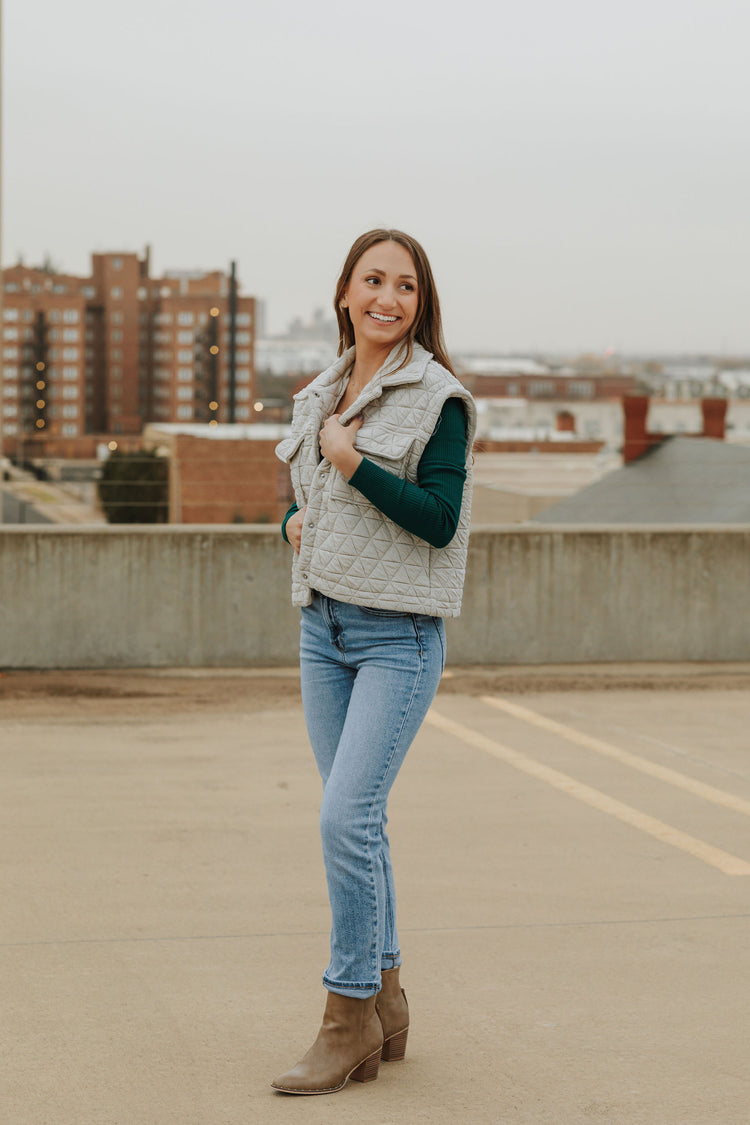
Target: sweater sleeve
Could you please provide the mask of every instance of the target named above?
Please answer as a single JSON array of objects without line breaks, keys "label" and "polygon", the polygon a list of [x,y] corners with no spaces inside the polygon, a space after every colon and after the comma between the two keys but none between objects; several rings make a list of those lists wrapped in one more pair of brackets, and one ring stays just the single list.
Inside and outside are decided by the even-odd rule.
[{"label": "sweater sleeve", "polygon": [[281,527],[281,535],[288,544],[289,540],[286,531],[286,525],[288,520],[300,509],[295,501],[291,506],[284,517]]},{"label": "sweater sleeve", "polygon": [[365,458],[348,481],[393,522],[437,548],[447,546],[455,535],[459,521],[466,471],[467,428],[464,408],[460,399],[448,398],[443,406],[437,425],[424,450],[418,466],[418,480],[416,484],[398,477]]}]

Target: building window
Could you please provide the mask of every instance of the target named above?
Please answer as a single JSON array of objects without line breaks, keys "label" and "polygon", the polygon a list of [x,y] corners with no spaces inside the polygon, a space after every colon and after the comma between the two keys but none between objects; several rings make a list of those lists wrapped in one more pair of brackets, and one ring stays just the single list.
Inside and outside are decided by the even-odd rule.
[{"label": "building window", "polygon": [[194,335],[192,331],[183,331],[185,330],[177,332],[177,340],[178,344],[192,344],[194,339]]},{"label": "building window", "polygon": [[187,382],[192,381],[193,377],[193,368],[188,368],[182,367],[178,368],[177,375],[178,380],[182,382]]},{"label": "building window", "polygon": [[6,380],[11,379],[18,379],[18,367],[12,365],[4,366],[4,376]]},{"label": "building window", "polygon": [[3,396],[7,398],[17,397],[18,393],[18,384],[5,383],[3,387]]},{"label": "building window", "polygon": [[529,395],[533,397],[546,397],[554,395],[554,383],[550,380],[537,380],[531,382],[529,388]]},{"label": "building window", "polygon": [[63,380],[77,380],[79,371],[77,367],[73,366],[63,366],[62,373]]},{"label": "building window", "polygon": [[79,312],[75,309],[65,309],[62,318],[64,323],[78,323],[79,319]]},{"label": "building window", "polygon": [[[63,348],[62,353],[62,357],[63,361],[78,360],[78,348]],[[50,355],[52,355],[54,350],[50,350]]]},{"label": "building window", "polygon": [[113,300],[117,300],[122,299],[123,293],[122,288],[118,287],[112,287],[110,295]]},{"label": "building window", "polygon": [[3,359],[16,360],[18,359],[18,347],[7,347],[3,349]]},{"label": "building window", "polygon": [[62,416],[68,418],[74,418],[78,416],[78,408],[77,404],[67,404],[62,407]]},{"label": "building window", "polygon": [[64,328],[62,335],[63,341],[74,342],[78,340],[79,336],[78,329],[74,328]]},{"label": "building window", "polygon": [[19,310],[14,308],[5,308],[3,311],[3,319],[6,321],[17,321],[19,318]]},{"label": "building window", "polygon": [[123,338],[123,334],[121,330],[113,330],[111,333],[111,340],[114,342],[121,342]]},{"label": "building window", "polygon": [[15,283],[7,283],[5,286],[5,291],[9,293],[17,292],[19,290],[19,286]]},{"label": "building window", "polygon": [[250,363],[250,353],[246,351],[236,351],[236,363]]},{"label": "building window", "polygon": [[236,383],[250,383],[250,370],[246,368],[236,369]]},{"label": "building window", "polygon": [[192,325],[194,322],[194,314],[191,312],[179,312],[177,316],[177,321],[179,325]]},{"label": "building window", "polygon": [[249,419],[250,415],[250,408],[247,406],[243,406],[236,409],[236,414],[237,418],[241,420],[245,420]]},{"label": "building window", "polygon": [[62,434],[65,436],[78,436],[79,431],[79,427],[75,424],[70,423],[66,423],[62,425]]},{"label": "building window", "polygon": [[236,343],[239,345],[249,345],[251,341],[251,336],[249,332],[236,332]]},{"label": "building window", "polygon": [[3,330],[3,338],[7,340],[17,340],[19,336],[19,332],[18,328],[14,327],[8,327]]},{"label": "building window", "polygon": [[250,326],[251,322],[251,317],[249,313],[238,313],[236,317],[236,324],[239,326]]},{"label": "building window", "polygon": [[95,287],[91,286],[87,286],[82,288],[82,294],[86,300],[93,300],[96,296],[96,291]]},{"label": "building window", "polygon": [[3,406],[3,417],[16,417],[18,413],[18,409],[16,404],[7,404]]},{"label": "building window", "polygon": [[250,389],[247,387],[238,387],[236,390],[236,400],[239,402],[249,401],[250,397]]},{"label": "building window", "polygon": [[113,257],[111,261],[112,269],[119,272],[123,267],[123,262],[122,258],[118,257]]},{"label": "building window", "polygon": [[18,431],[18,426],[14,423],[8,423],[3,426],[4,432],[8,435],[15,435]]},{"label": "building window", "polygon": [[75,386],[68,386],[62,386],[62,397],[68,399],[74,399],[78,397],[78,388]]},{"label": "building window", "polygon": [[177,419],[188,420],[193,418],[193,410],[192,406],[186,406],[182,405],[177,407]]},{"label": "building window", "polygon": [[177,356],[178,362],[183,363],[191,363],[194,358],[193,352],[190,350],[184,349],[186,350],[179,350]]},{"label": "building window", "polygon": [[589,398],[593,397],[594,389],[593,384],[589,381],[576,381],[574,380],[569,383],[569,393],[571,397]]},{"label": "building window", "polygon": [[110,357],[113,360],[119,361],[122,360],[122,352],[120,348],[115,348],[111,350]]},{"label": "building window", "polygon": [[181,386],[177,388],[177,398],[180,400],[191,400],[193,395],[193,391],[192,387],[188,386]]}]

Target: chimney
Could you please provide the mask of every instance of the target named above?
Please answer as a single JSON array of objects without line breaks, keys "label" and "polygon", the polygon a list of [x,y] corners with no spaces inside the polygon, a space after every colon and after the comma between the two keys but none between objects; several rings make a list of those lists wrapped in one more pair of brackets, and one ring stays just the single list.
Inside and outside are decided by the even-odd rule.
[{"label": "chimney", "polygon": [[714,438],[723,441],[725,437],[725,425],[728,403],[726,398],[711,397],[702,399],[701,405],[703,418],[703,425],[702,436]]},{"label": "chimney", "polygon": [[651,447],[652,440],[646,429],[646,424],[649,402],[649,397],[645,395],[628,395],[623,397],[624,423],[623,464],[627,464],[636,460]]}]

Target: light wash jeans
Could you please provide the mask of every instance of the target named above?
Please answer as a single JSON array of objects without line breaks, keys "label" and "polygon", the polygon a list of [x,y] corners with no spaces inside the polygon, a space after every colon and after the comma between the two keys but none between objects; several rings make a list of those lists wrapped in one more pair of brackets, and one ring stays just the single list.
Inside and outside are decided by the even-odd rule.
[{"label": "light wash jeans", "polygon": [[328,990],[348,996],[367,997],[380,991],[381,971],[401,964],[396,924],[395,892],[386,824],[386,801],[399,769],[435,695],[445,662],[445,633],[442,618],[358,607],[314,593],[311,606],[302,608],[301,637],[301,686],[306,724],[323,785],[320,825],[332,918],[331,959],[322,981]]}]

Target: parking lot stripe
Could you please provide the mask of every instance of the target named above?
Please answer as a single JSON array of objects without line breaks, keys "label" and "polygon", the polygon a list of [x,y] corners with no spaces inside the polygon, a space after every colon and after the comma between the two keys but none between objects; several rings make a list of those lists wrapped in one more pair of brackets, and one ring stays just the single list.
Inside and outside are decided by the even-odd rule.
[{"label": "parking lot stripe", "polygon": [[664,843],[679,849],[731,876],[750,875],[749,863],[646,814],[527,756],[431,709],[426,718],[427,723],[464,743],[480,749],[526,774],[544,782],[556,789],[645,833]]},{"label": "parking lot stripe", "polygon": [[750,816],[750,801],[707,784],[680,772],[619,748],[609,743],[581,732],[515,703],[499,697],[481,696],[482,702],[538,727],[549,731],[569,741],[601,754],[648,775],[691,793],[705,800],[743,814]]}]

